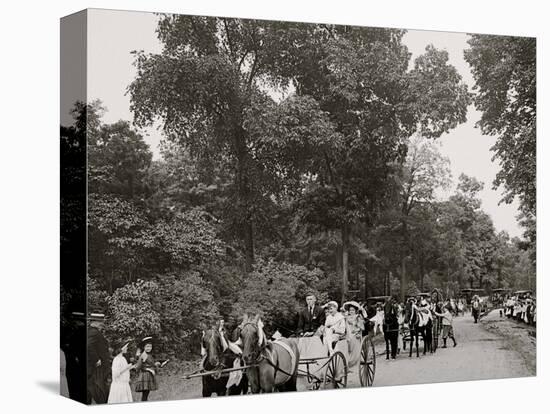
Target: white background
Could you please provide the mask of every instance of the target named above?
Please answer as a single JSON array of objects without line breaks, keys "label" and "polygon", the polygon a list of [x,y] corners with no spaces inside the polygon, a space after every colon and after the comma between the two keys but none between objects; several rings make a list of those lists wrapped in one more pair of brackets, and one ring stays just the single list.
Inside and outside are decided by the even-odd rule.
[{"label": "white background", "polygon": [[197,412],[251,412],[272,413],[290,410],[324,413],[415,412],[547,412],[549,387],[548,332],[545,325],[548,306],[544,301],[547,240],[547,220],[544,215],[549,193],[543,184],[549,172],[544,162],[549,148],[543,139],[548,129],[548,84],[542,74],[548,72],[549,44],[548,16],[543,1],[419,1],[348,1],[316,2],[280,1],[274,2],[133,0],[41,2],[40,1],[4,2],[1,10],[0,87],[0,189],[2,196],[0,203],[0,295],[0,404],[5,412],[38,410],[58,413],[81,412],[88,408],[57,396],[58,365],[59,213],[59,18],[87,7],[109,8],[351,24],[406,28],[537,36],[538,40],[538,114],[539,187],[538,336],[538,374],[537,378],[366,389],[312,393],[301,393],[241,398],[206,399],[92,408],[101,412],[134,413],[160,411],[168,413]]}]

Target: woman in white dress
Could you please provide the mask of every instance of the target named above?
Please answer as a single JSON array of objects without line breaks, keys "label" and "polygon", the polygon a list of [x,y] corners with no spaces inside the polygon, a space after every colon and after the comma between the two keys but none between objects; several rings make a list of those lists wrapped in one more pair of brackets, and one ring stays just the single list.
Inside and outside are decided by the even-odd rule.
[{"label": "woman in white dress", "polygon": [[127,354],[129,342],[126,342],[123,346],[118,349],[118,353],[113,360],[112,365],[112,381],[108,399],[108,403],[127,403],[133,401],[130,385],[130,370],[135,366],[127,361],[124,354]]}]

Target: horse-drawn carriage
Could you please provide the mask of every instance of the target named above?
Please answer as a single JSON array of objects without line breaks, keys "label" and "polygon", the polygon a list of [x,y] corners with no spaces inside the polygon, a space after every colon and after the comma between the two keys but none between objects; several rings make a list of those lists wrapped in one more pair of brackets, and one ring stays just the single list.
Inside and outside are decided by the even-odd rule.
[{"label": "horse-drawn carriage", "polygon": [[299,339],[300,356],[299,365],[305,367],[305,369],[299,368],[299,376],[306,380],[311,386],[310,389],[319,389],[322,384],[324,388],[346,388],[348,376],[351,368],[357,367],[357,371],[360,385],[369,387],[373,385],[376,369],[376,359],[374,343],[370,334],[361,337],[359,344],[360,348],[357,360],[354,360],[354,356],[349,352],[351,345],[348,339],[342,339],[335,345],[333,354],[328,353],[325,346],[318,336],[307,337]]},{"label": "horse-drawn carriage", "polygon": [[409,356],[412,356],[412,348],[413,342],[416,338],[416,344],[417,356],[419,355],[418,346],[419,338],[424,342],[424,354],[429,351],[430,353],[435,352],[438,347],[439,339],[442,328],[440,318],[434,315],[431,311],[425,310],[428,312],[428,320],[423,320],[422,315],[415,306],[412,305],[411,300],[419,298],[421,302],[430,298],[431,303],[437,305],[443,302],[443,295],[439,289],[434,289],[430,292],[427,292],[410,295],[406,298],[405,313],[403,320],[403,324],[400,328],[402,337],[403,349],[407,350],[407,342],[410,342]]},{"label": "horse-drawn carriage", "polygon": [[[209,336],[216,344],[204,347],[204,361],[214,361],[209,365],[203,364],[199,370],[182,378],[187,379],[201,377],[203,381],[203,389],[209,380],[225,378],[224,385],[237,373],[245,375],[252,392],[270,392],[274,390],[289,391],[297,391],[297,383],[304,384],[304,389],[314,390],[346,388],[350,371],[349,343],[345,337],[339,340],[330,352],[319,336],[311,336],[296,338],[285,338],[269,341],[265,338],[261,323],[257,321],[245,323],[241,330],[240,345],[244,346],[241,354],[233,358],[234,363],[225,364],[217,362],[223,359],[219,355],[213,358],[213,354],[225,348],[223,335],[216,334]],[[360,355],[357,361],[352,361],[357,370],[361,386],[373,386],[376,364],[373,341],[369,334],[360,340]],[[235,351],[235,343],[230,343],[231,352],[238,354],[240,350]],[[251,354],[248,349],[255,341],[257,345]],[[246,393],[248,390],[240,390],[232,393]],[[270,384],[261,384],[262,380]],[[252,336],[254,341],[248,340]]]}]

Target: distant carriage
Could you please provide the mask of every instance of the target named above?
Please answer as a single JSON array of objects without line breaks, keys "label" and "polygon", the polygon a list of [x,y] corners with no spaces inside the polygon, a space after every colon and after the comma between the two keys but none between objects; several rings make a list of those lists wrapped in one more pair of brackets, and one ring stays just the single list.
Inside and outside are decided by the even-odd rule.
[{"label": "distant carriage", "polygon": [[495,288],[497,289],[492,289],[491,294],[491,301],[493,305],[497,305],[503,303],[508,296],[510,295],[511,291],[510,289],[502,288]]}]

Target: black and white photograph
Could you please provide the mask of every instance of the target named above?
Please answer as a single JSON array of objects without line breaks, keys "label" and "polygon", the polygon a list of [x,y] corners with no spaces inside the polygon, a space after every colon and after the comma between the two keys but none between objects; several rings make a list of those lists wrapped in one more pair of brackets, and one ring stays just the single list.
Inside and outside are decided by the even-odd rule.
[{"label": "black and white photograph", "polygon": [[78,0],[51,2],[23,0],[4,4],[0,29],[2,60],[0,67],[2,130],[1,189],[2,365],[2,412],[47,412],[77,414],[91,409],[119,413],[366,414],[427,412],[440,414],[489,413],[536,414],[545,410],[550,374],[547,320],[548,218],[548,127],[550,40],[544,1],[339,0],[257,2],[245,0]]},{"label": "black and white photograph", "polygon": [[61,394],[90,405],[250,394],[386,386],[535,376],[537,355],[536,192],[536,38],[530,37],[397,29],[393,28],[93,9],[62,19],[62,66],[64,25],[86,22],[86,90],[62,90],[61,127],[61,239],[74,264],[81,267],[74,239],[85,235],[86,278],[61,280]]}]

